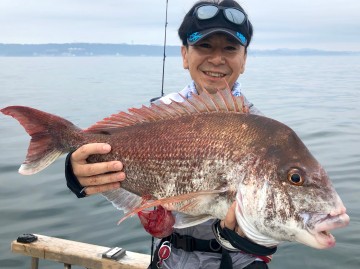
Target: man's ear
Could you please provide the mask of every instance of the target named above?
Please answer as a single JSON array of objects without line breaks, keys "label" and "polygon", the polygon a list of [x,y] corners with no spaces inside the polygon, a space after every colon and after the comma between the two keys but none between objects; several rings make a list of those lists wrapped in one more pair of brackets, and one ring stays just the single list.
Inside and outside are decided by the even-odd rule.
[{"label": "man's ear", "polygon": [[189,69],[189,66],[187,58],[188,54],[188,48],[185,46],[181,46],[181,51],[183,63],[183,68],[185,69]]}]

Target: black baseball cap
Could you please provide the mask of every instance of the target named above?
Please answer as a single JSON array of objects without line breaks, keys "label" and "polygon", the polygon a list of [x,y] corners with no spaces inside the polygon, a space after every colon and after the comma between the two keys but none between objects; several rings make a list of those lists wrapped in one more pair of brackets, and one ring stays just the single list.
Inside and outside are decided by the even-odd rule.
[{"label": "black baseball cap", "polygon": [[[245,12],[239,4],[235,1],[229,0],[231,1],[226,0],[216,4],[209,2],[203,1],[196,3],[185,16],[183,22],[178,30],[179,36],[183,43],[183,45],[193,45],[195,44],[204,38],[215,33],[223,33],[233,37],[242,45],[246,47],[249,45],[252,37],[252,26]],[[199,19],[196,12],[201,6],[214,6],[220,8],[216,15],[208,19]],[[240,24],[229,21],[233,18],[227,18],[225,12],[226,8],[234,8],[240,11],[244,14],[244,21]]]}]

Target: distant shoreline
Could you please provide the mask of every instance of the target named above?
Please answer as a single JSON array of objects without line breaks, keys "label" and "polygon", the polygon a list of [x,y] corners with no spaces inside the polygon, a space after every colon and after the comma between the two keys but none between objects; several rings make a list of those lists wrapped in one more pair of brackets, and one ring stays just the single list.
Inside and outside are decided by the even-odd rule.
[{"label": "distant shoreline", "polygon": [[[92,43],[61,43],[57,44],[53,43],[49,44],[0,44],[0,57],[84,57],[107,56],[163,56],[163,46],[159,45],[146,45],[114,44]],[[254,56],[313,56],[317,55],[322,56],[353,56],[360,55],[360,51],[331,51],[311,49],[292,49],[283,48],[279,49],[257,50],[249,49],[249,55]],[[180,57],[180,46],[166,46],[166,56],[171,57]]]}]

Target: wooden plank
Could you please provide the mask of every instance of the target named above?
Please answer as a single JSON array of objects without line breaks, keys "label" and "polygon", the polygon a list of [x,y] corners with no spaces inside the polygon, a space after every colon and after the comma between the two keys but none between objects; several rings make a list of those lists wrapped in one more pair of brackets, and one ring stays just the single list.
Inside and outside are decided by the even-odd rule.
[{"label": "wooden plank", "polygon": [[126,255],[118,261],[102,258],[101,254],[110,249],[111,248],[89,244],[41,235],[36,235],[39,239],[31,244],[24,243],[20,243],[15,240],[12,242],[11,247],[12,252],[37,258],[45,259],[68,264],[81,266],[86,268],[97,269],[103,268],[104,269],[144,269],[148,267],[150,261],[150,257],[149,255],[126,251]]}]

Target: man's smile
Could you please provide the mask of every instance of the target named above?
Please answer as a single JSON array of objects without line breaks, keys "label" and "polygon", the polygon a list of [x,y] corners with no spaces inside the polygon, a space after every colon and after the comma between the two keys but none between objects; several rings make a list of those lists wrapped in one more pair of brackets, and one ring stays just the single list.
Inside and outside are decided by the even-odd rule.
[{"label": "man's smile", "polygon": [[203,71],[204,74],[211,77],[218,78],[222,78],[226,76],[226,74],[215,72],[207,71]]}]

